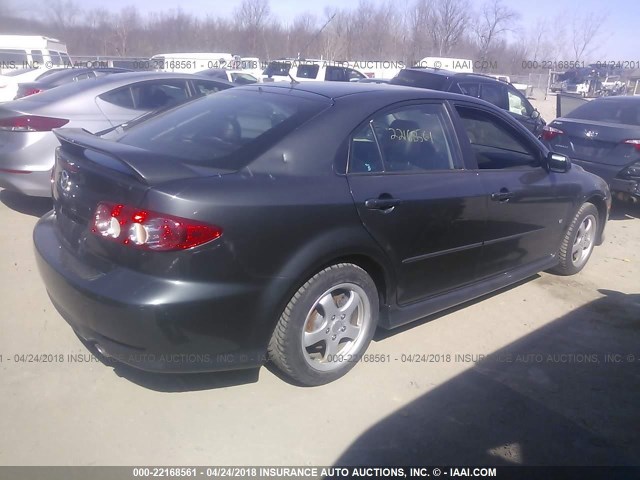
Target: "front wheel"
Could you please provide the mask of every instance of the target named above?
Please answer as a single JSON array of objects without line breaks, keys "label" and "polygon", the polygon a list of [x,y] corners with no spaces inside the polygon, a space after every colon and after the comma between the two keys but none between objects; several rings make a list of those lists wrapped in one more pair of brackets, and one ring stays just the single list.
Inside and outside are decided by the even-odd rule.
[{"label": "front wheel", "polygon": [[584,203],[578,211],[567,231],[561,245],[559,252],[559,264],[551,271],[561,275],[572,275],[578,273],[583,269],[590,257],[593,250],[598,232],[598,210],[592,203]]},{"label": "front wheel", "polygon": [[355,364],[368,347],[377,325],[379,310],[378,292],[374,282],[365,270],[355,265],[343,263],[325,268],[307,281],[293,296],[284,310],[273,333],[268,349],[270,359],[280,371],[299,384],[310,386],[326,384],[346,374]]}]

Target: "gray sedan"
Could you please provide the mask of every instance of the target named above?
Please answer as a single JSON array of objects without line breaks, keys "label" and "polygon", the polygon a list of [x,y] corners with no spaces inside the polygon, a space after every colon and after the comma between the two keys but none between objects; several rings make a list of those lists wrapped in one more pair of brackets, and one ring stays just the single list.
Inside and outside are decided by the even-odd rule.
[{"label": "gray sedan", "polygon": [[54,163],[55,149],[59,144],[51,129],[63,127],[82,128],[93,133],[121,124],[148,112],[176,105],[190,99],[229,88],[233,85],[223,81],[186,74],[147,72],[134,72],[108,76],[66,85],[0,106],[0,187],[30,195],[47,197],[51,195],[50,173]]}]

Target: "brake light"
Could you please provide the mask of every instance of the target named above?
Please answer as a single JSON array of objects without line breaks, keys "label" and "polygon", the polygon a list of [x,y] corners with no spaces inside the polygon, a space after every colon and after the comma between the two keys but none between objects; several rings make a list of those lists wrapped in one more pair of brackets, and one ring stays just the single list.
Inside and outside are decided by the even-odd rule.
[{"label": "brake light", "polygon": [[22,98],[42,92],[43,90],[38,88],[30,87],[32,88],[27,88],[23,90],[19,91],[18,95],[14,98],[17,99]]},{"label": "brake light", "polygon": [[52,129],[61,127],[67,124],[70,120],[58,118],[29,115],[14,117],[0,119],[0,130],[9,131],[33,132],[44,131],[51,131]]},{"label": "brake light", "polygon": [[634,146],[635,150],[638,152],[640,152],[640,139],[628,139],[630,140],[625,140],[623,143],[625,144]]},{"label": "brake light", "polygon": [[555,138],[560,135],[562,135],[565,133],[561,130],[548,125],[545,125],[542,130],[542,139],[546,141],[549,141]]},{"label": "brake light", "polygon": [[158,251],[182,250],[194,247],[218,238],[222,235],[222,228],[197,222],[186,219],[131,207],[120,204],[100,202],[95,211],[92,232],[103,237],[128,246]]}]

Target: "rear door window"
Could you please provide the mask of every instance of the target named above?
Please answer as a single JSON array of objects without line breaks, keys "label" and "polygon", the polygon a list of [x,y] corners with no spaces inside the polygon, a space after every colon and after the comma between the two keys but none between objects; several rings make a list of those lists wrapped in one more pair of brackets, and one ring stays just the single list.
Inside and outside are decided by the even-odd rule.
[{"label": "rear door window", "polygon": [[200,79],[192,80],[193,87],[194,85],[195,96],[202,96],[217,92],[225,89],[226,88],[221,88],[219,84],[215,82]]},{"label": "rear door window", "polygon": [[479,83],[475,82],[459,82],[458,85],[459,93],[470,96],[478,98],[480,95],[480,87]]},{"label": "rear door window", "polygon": [[326,67],[325,80],[328,81],[347,81],[346,73],[344,68],[340,67],[328,66]]},{"label": "rear door window", "polygon": [[366,76],[356,70],[349,68],[346,69],[347,80],[350,81],[354,80],[353,81],[362,79],[366,78]]},{"label": "rear door window", "polygon": [[319,65],[315,64],[302,64],[297,67],[296,77],[300,78],[313,79],[317,79],[319,69]]},{"label": "rear door window", "polygon": [[139,110],[153,110],[179,104],[186,100],[188,96],[187,84],[186,80],[172,80],[170,81],[160,81],[146,82],[134,85],[131,87],[135,108]]},{"label": "rear door window", "polygon": [[450,129],[444,107],[440,104],[427,104],[404,106],[375,116],[357,131],[351,139],[349,169],[350,173],[390,172],[422,172],[436,170],[449,170],[455,168]]},{"label": "rear door window", "polygon": [[508,98],[508,108],[509,112],[514,113],[518,115],[525,116],[530,116],[533,110],[533,108],[523,95],[518,92],[513,88],[508,88],[507,92]]},{"label": "rear door window", "polygon": [[480,91],[480,98],[502,109],[508,110],[508,106],[507,89],[505,85],[498,83],[482,83]]}]

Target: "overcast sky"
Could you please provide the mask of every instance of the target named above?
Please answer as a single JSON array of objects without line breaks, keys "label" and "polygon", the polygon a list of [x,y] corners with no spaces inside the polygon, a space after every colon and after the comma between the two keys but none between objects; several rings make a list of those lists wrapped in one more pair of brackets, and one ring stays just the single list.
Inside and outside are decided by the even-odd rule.
[{"label": "overcast sky", "polygon": [[[598,16],[608,15],[605,23],[606,33],[600,36],[601,47],[597,51],[597,59],[612,61],[640,61],[640,39],[638,33],[640,18],[640,0],[512,0],[503,2],[521,14],[520,24],[524,27],[536,24],[539,19],[549,18],[550,24],[559,16],[570,22],[573,14],[588,11],[593,12]],[[240,3],[240,0],[230,0],[222,2],[218,0],[110,0],[76,0],[85,9],[100,7],[117,11],[126,6],[135,5],[142,14],[156,11],[180,8],[187,12],[204,16],[208,14],[230,16]],[[301,13],[310,12],[322,17],[326,6],[342,8],[350,5],[357,6],[357,0],[317,0],[310,2],[303,0],[270,0],[271,12],[283,21],[289,21]],[[412,0],[397,0],[398,8],[403,10]],[[31,2],[21,2],[11,0],[13,6],[24,5]],[[476,8],[483,0],[470,0]],[[384,0],[373,0],[376,4]],[[28,11],[35,11],[30,6]],[[569,58],[560,60],[573,60]]]}]

